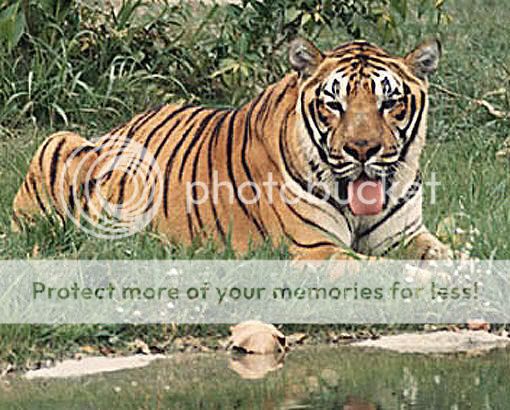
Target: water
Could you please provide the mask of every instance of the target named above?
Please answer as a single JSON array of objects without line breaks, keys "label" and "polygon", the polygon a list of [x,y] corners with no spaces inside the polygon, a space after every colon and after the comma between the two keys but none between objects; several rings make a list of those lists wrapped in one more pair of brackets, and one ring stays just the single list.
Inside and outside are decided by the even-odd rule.
[{"label": "water", "polygon": [[113,409],[117,408],[140,409],[173,408],[230,408],[299,409],[306,408],[363,410],[378,409],[510,409],[510,390],[507,385],[510,369],[510,350],[498,350],[482,356],[474,355],[426,356],[420,355],[402,355],[384,352],[368,351],[351,347],[323,347],[305,348],[292,352],[285,357],[246,357],[221,354],[182,354],[158,361],[145,368],[74,379],[29,381],[10,378],[8,385],[0,379],[0,408],[18,408]]}]

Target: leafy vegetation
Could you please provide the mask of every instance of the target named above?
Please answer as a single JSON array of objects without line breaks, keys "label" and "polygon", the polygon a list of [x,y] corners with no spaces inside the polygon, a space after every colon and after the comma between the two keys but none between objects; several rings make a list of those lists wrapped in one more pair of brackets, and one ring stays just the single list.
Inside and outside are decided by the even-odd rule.
[{"label": "leafy vegetation", "polygon": [[[398,24],[408,15],[407,0],[393,0],[333,1],[329,0],[273,1],[244,0],[241,4],[206,6],[191,2],[146,2],[131,0],[123,1],[118,8],[99,7],[69,0],[3,0],[0,4],[0,43],[4,45],[0,54],[0,119],[3,125],[16,126],[26,124],[27,120],[40,127],[74,126],[87,123],[89,129],[115,123],[150,105],[183,99],[203,104],[217,103],[235,105],[247,100],[256,92],[280,77],[287,68],[285,55],[288,41],[298,34],[316,38],[325,33],[331,34],[340,28],[344,39],[362,36],[369,29],[380,31],[384,41],[399,41],[403,36]],[[434,5],[432,0],[421,0],[419,15],[427,11],[435,20],[444,15],[441,4]]]}]

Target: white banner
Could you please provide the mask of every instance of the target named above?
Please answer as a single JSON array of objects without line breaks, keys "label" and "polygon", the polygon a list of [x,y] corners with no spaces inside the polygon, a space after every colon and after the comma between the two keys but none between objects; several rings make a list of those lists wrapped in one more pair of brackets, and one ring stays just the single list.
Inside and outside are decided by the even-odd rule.
[{"label": "white banner", "polygon": [[362,262],[356,261],[315,262],[299,263],[288,261],[114,261],[0,261],[0,323],[44,323],[48,324],[93,323],[237,323],[244,320],[257,319],[273,323],[464,323],[472,319],[495,323],[510,322],[510,261],[461,261],[451,262],[391,261]]}]

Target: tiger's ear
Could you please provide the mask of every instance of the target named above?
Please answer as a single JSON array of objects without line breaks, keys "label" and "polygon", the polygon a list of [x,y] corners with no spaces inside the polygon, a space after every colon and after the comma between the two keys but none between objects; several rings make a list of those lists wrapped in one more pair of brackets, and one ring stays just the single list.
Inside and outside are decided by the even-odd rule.
[{"label": "tiger's ear", "polygon": [[289,48],[289,61],[292,68],[305,78],[312,74],[324,58],[320,50],[310,42],[301,38],[291,41]]},{"label": "tiger's ear", "polygon": [[425,79],[430,74],[436,71],[441,55],[441,44],[438,39],[434,39],[423,42],[419,45],[415,49],[405,56],[405,61],[419,78]]}]

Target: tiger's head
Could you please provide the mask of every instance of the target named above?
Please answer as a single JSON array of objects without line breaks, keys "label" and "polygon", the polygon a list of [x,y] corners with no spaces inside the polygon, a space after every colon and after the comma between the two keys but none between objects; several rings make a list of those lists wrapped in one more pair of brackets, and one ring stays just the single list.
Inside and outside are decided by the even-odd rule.
[{"label": "tiger's head", "polygon": [[[412,143],[424,134],[426,126],[428,75],[436,70],[441,53],[440,43],[436,40],[424,42],[404,57],[392,56],[380,48],[365,41],[355,41],[344,44],[329,52],[323,53],[311,43],[301,38],[290,43],[289,58],[292,68],[298,72],[299,82],[298,112],[300,116],[301,132],[311,142],[310,149],[317,157],[322,166],[326,166],[335,179],[347,181],[371,180],[378,181],[391,176],[406,160]],[[418,160],[413,158],[416,165]]]}]

